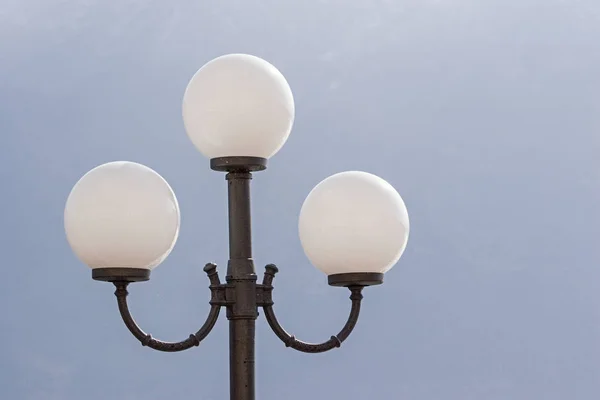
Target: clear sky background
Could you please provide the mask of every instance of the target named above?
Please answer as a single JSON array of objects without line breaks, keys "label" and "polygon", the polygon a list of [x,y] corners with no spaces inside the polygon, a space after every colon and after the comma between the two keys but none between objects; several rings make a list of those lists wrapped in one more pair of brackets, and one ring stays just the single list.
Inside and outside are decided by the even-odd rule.
[{"label": "clear sky background", "polygon": [[254,242],[257,266],[276,262],[281,270],[275,282],[276,310],[284,327],[304,341],[324,341],[344,324],[349,307],[348,291],[327,286],[325,276],[311,266],[301,250],[296,221],[303,200],[313,186],[333,173],[356,168],[378,174],[393,184],[405,199],[412,222],[407,251],[380,287],[365,290],[364,311],[356,330],[340,349],[321,355],[300,354],[282,346],[262,318],[258,320],[257,399],[555,400],[594,400],[600,398],[600,8],[598,0],[474,0],[316,1],[0,0],[0,154],[2,275],[0,279],[0,398],[4,400],[101,400],[228,399],[227,323],[224,317],[201,346],[185,353],[163,354],[141,347],[121,323],[111,285],[92,281],[90,271],[73,257],[63,234],[63,207],[72,185],[89,169],[107,161],[130,160],[146,164],[164,176],[177,194],[182,214],[181,236],[172,254],[147,283],[131,286],[130,307],[141,326],[158,338],[178,341],[197,329],[207,315],[209,294],[202,266],[210,260],[224,267],[227,256],[226,187],[223,175],[212,171],[184,133],[180,110],[183,91],[192,74],[209,59],[235,51],[265,57],[282,71],[294,91],[297,112],[294,129],[286,145],[253,181]]}]

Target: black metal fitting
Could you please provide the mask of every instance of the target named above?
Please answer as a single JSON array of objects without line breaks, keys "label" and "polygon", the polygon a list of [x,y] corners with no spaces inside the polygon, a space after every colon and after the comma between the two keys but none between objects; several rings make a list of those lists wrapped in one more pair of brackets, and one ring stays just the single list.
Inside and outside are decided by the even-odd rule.
[{"label": "black metal fitting", "polygon": [[128,292],[127,288],[130,283],[129,281],[112,281],[116,288],[115,293],[119,310],[122,318],[126,326],[134,336],[139,340],[141,344],[159,351],[168,352],[176,352],[185,350],[198,345],[210,332],[216,323],[220,312],[221,305],[216,302],[212,305],[212,300],[221,289],[221,285],[216,270],[216,265],[212,264],[207,264],[204,270],[207,274],[211,283],[211,307],[205,322],[202,326],[195,334],[191,334],[187,339],[179,342],[165,342],[154,339],[151,335],[146,333],[138,326],[130,312],[127,301]]},{"label": "black metal fitting", "polygon": [[269,264],[265,268],[262,286],[264,296],[262,306],[265,312],[265,318],[275,334],[286,346],[302,352],[311,353],[319,353],[340,347],[343,341],[347,339],[357,323],[360,311],[361,301],[363,297],[361,293],[364,286],[358,285],[349,286],[351,293],[350,297],[352,304],[350,314],[346,323],[340,332],[336,335],[332,336],[328,341],[318,344],[307,343],[296,339],[294,335],[289,334],[279,323],[272,307],[274,303],[271,294],[273,289],[272,282],[278,270],[274,264]]},{"label": "black metal fitting", "polygon": [[267,159],[258,157],[218,157],[210,160],[210,168],[213,170],[223,172],[233,172],[237,171],[254,172],[265,170],[267,167]]},{"label": "black metal fitting", "polygon": [[92,270],[92,277],[94,280],[111,282],[121,281],[128,282],[137,282],[146,281],[150,279],[151,270],[139,268],[96,268]]},{"label": "black metal fitting", "polygon": [[378,285],[383,283],[384,275],[383,273],[342,273],[340,274],[333,274],[328,276],[328,281],[329,285],[334,286],[348,287],[353,286],[369,286]]}]

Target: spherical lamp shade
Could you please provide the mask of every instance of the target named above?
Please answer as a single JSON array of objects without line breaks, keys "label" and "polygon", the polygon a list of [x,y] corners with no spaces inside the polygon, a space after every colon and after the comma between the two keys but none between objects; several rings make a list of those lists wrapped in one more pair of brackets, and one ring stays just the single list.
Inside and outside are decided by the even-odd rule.
[{"label": "spherical lamp shade", "polygon": [[219,57],[209,62],[199,69],[188,84],[183,101],[183,120],[188,135],[199,151],[209,158],[228,157],[238,156],[268,158],[272,156],[283,146],[289,135],[293,124],[295,111],[292,92],[284,76],[272,65],[261,58],[244,54],[232,54]]},{"label": "spherical lamp shade", "polygon": [[151,270],[160,264],[172,250],[178,237],[180,218],[179,206],[171,187],[158,173],[143,165],[131,162],[111,162],[97,167],[85,174],[74,186],[66,203],[64,218],[67,239],[76,256],[91,268],[100,270],[123,269]]},{"label": "spherical lamp shade", "polygon": [[330,285],[332,276],[339,274],[368,274],[381,277],[399,260],[406,246],[409,233],[409,220],[407,210],[401,197],[391,185],[380,177],[365,172],[349,171],[333,175],[320,182],[308,195],[301,209],[299,220],[299,234],[302,245],[307,256],[314,266],[330,276]]}]

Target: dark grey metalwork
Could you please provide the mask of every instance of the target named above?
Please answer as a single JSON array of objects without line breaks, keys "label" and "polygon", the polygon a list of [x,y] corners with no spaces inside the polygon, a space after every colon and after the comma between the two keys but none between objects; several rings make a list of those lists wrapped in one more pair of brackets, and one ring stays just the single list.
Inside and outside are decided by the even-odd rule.
[{"label": "dark grey metalwork", "polygon": [[329,285],[334,286],[338,286],[347,287],[355,285],[364,286],[369,286],[378,285],[383,283],[384,273],[342,273],[340,274],[333,274],[328,276],[328,281]]},{"label": "dark grey metalwork", "polygon": [[188,349],[199,345],[202,340],[208,335],[214,326],[218,318],[220,310],[220,305],[212,305],[208,316],[205,323],[195,334],[191,334],[187,339],[179,342],[165,342],[155,339],[149,334],[140,329],[131,315],[126,301],[128,293],[127,288],[129,282],[120,282],[114,282],[116,289],[115,293],[117,300],[120,313],[125,324],[132,334],[140,341],[143,346],[147,346],[156,350],[167,352],[176,352]]},{"label": "dark grey metalwork", "polygon": [[149,280],[150,276],[150,269],[126,268],[97,268],[92,270],[92,278],[96,280],[113,282],[118,281],[137,282]]},{"label": "dark grey metalwork", "polygon": [[178,352],[198,345],[210,333],[218,318],[221,306],[226,308],[226,316],[229,321],[230,384],[230,400],[255,400],[255,322],[258,316],[258,308],[262,306],[267,321],[276,335],[286,346],[305,353],[320,353],[339,347],[348,337],[356,325],[361,307],[362,291],[365,286],[382,284],[384,274],[362,273],[353,273],[330,275],[328,279],[330,285],[349,287],[352,304],[348,320],[339,333],[323,343],[313,344],[298,340],[282,328],[273,312],[272,282],[278,270],[272,263],[266,266],[262,283],[258,284],[252,254],[250,184],[252,172],[264,170],[267,164],[267,159],[255,157],[223,157],[212,159],[210,165],[213,170],[227,172],[226,179],[228,183],[229,254],[226,283],[220,283],[216,265],[211,263],[207,264],[204,269],[210,281],[211,299],[209,303],[211,307],[205,322],[199,330],[183,341],[170,343],[157,340],[138,326],[130,313],[127,302],[128,285],[133,282],[149,280],[150,271],[143,269],[113,268],[94,269],[92,273],[93,279],[112,282],[116,288],[115,294],[123,321],[132,334],[145,346],[164,352]]},{"label": "dark grey metalwork", "polygon": [[267,265],[263,280],[263,287],[269,294],[269,298],[263,304],[263,308],[265,312],[265,318],[276,335],[283,341],[286,346],[302,352],[311,353],[321,353],[341,346],[341,344],[350,334],[354,328],[358,320],[362,297],[362,292],[363,286],[349,286],[351,293],[350,299],[352,300],[352,305],[349,317],[345,325],[337,335],[331,337],[328,341],[318,344],[307,343],[296,339],[295,336],[291,335],[284,330],[277,320],[273,308],[273,301],[269,299],[273,288],[271,285],[273,279],[278,270],[276,265]]},{"label": "dark grey metalwork", "polygon": [[236,171],[243,172],[253,172],[265,170],[267,166],[267,159],[258,157],[221,157],[217,158],[210,159],[210,168],[216,171],[227,172],[232,172]]}]

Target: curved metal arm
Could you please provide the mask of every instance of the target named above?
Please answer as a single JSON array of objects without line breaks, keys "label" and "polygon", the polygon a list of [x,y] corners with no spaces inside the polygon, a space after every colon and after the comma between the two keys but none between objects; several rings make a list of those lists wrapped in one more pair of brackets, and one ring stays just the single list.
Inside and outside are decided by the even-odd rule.
[{"label": "curved metal arm", "polygon": [[[289,334],[279,323],[273,310],[273,304],[272,300],[265,302],[263,307],[267,321],[275,334],[283,341],[286,346],[305,353],[319,353],[328,351],[334,348],[340,347],[342,342],[346,340],[356,325],[359,315],[361,303],[363,286],[349,286],[351,293],[350,297],[352,304],[349,317],[345,325],[337,335],[331,337],[328,341],[318,344],[307,343],[296,339],[295,336]],[[272,289],[272,281],[278,270],[273,264],[266,266],[263,282],[263,286],[269,293]]]},{"label": "curved metal arm", "polygon": [[[186,350],[194,346],[198,346],[203,339],[208,335],[214,326],[218,318],[221,305],[211,302],[211,309],[205,322],[199,330],[195,334],[191,334],[188,339],[178,342],[165,342],[155,339],[140,328],[133,318],[128,307],[127,298],[128,293],[127,288],[129,282],[118,281],[113,282],[116,288],[115,294],[117,298],[118,305],[120,313],[125,324],[129,330],[143,345],[159,351],[168,352],[176,352]],[[213,291],[213,299],[215,298],[214,293],[220,284],[215,264],[208,264],[205,268],[211,282],[211,291]]]}]

